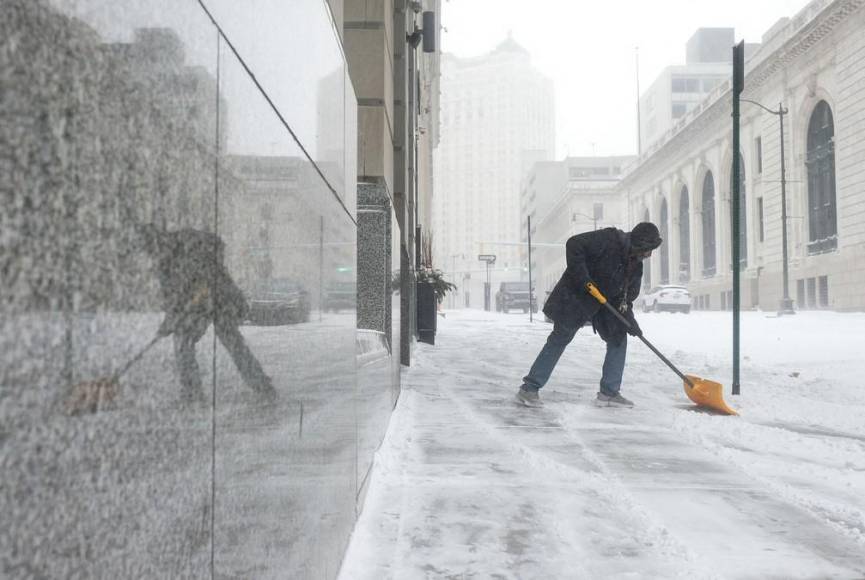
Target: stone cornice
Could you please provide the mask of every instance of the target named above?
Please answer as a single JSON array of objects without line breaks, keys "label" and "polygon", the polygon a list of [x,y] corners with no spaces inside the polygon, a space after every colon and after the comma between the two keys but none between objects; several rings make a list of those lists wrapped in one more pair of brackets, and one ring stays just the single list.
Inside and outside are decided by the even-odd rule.
[{"label": "stone cornice", "polygon": [[828,5],[824,10],[799,30],[770,56],[765,59],[752,71],[746,76],[746,89],[758,88],[779,70],[784,68],[811,48],[818,42],[827,36],[842,22],[852,14],[865,6],[865,0],[838,0]]},{"label": "stone cornice", "polygon": [[[865,0],[836,0],[828,5],[815,17],[795,33],[775,51],[760,62],[745,78],[746,94],[767,83],[773,75],[782,70],[804,54],[818,42],[827,36],[848,17],[865,6]],[[623,177],[620,187],[624,190],[671,159],[681,158],[681,152],[686,149],[690,152],[699,146],[694,144],[704,136],[703,131],[724,117],[729,117],[731,93],[728,80],[725,89],[713,102],[703,104],[703,111],[677,133],[673,135],[657,150]]]}]

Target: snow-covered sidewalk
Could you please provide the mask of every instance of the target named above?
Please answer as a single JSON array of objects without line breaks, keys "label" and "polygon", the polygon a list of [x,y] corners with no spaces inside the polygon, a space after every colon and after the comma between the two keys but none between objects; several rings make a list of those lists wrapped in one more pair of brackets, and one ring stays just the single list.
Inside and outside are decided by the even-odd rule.
[{"label": "snow-covered sidewalk", "polygon": [[489,578],[846,578],[865,578],[865,391],[861,383],[865,370],[862,349],[865,314],[804,313],[782,319],[748,311],[742,318],[742,396],[729,397],[731,337],[729,313],[649,314],[638,316],[646,335],[683,370],[724,383],[728,402],[743,413],[739,418],[696,412],[683,393],[680,380],[638,341],[631,341],[623,393],[638,404],[633,410],[594,407],[604,345],[587,327],[578,333],[541,395],[547,406],[540,410],[515,406],[512,396],[552,326],[520,316],[456,310],[440,321],[436,347],[420,345],[376,462],[365,504],[343,566],[340,579]]}]

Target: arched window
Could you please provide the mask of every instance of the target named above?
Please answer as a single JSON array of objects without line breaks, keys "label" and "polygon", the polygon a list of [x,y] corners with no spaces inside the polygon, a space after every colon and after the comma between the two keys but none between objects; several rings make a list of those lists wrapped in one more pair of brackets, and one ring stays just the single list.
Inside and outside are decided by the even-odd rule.
[{"label": "arched window", "polygon": [[690,280],[690,238],[689,207],[689,193],[687,187],[683,186],[680,194],[679,215],[679,239],[680,251],[679,278],[679,282],[686,282]]},{"label": "arched window", "polygon": [[[647,259],[642,261],[643,267],[643,276],[642,278],[644,291],[648,291],[651,287],[652,282],[651,281],[651,259]],[[650,222],[650,215],[648,209],[647,209],[644,214],[643,222]]]},{"label": "arched window", "polygon": [[668,226],[668,211],[666,199],[662,199],[660,215],[660,234],[662,238],[662,244],[659,248],[661,269],[660,276],[660,284],[668,284],[670,280],[669,273],[669,263],[668,244],[667,242],[669,229]]},{"label": "arched window", "polygon": [[831,109],[825,101],[819,101],[811,116],[808,129],[806,162],[808,183],[809,237],[808,251],[812,254],[834,250],[837,246],[837,229],[836,206],[834,150],[834,124]]},{"label": "arched window", "polygon": [[715,275],[716,271],[715,228],[715,214],[714,201],[715,197],[713,177],[711,171],[708,171],[704,178],[702,189],[702,208],[701,212],[702,222],[703,254],[703,276],[707,278]]},{"label": "arched window", "polygon": [[[739,188],[740,193],[739,216],[739,225],[740,269],[747,267],[747,259],[748,253],[747,246],[746,191],[745,166],[744,159],[740,152],[739,159]],[[730,178],[730,198],[732,199],[734,188],[734,176],[733,167],[731,163]],[[731,231],[732,229],[732,210],[731,212]]]}]

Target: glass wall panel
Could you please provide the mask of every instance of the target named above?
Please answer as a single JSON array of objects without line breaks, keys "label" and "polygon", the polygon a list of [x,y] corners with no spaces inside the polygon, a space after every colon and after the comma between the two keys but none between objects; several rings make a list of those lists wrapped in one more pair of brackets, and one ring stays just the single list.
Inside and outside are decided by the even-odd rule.
[{"label": "glass wall panel", "polygon": [[[254,0],[246,3],[233,0],[205,0],[205,4],[238,52],[275,104],[280,113],[326,178],[328,183],[338,194],[351,214],[355,212],[356,198],[352,188],[346,189],[345,106],[347,74],[338,36],[324,0]],[[276,119],[267,134],[275,131],[280,123]]]},{"label": "glass wall panel", "polygon": [[336,572],[354,522],[357,472],[355,396],[355,316],[354,299],[356,230],[353,221],[318,174],[228,46],[223,43],[220,55],[220,93],[224,114],[220,118],[219,236],[223,244],[227,290],[216,345],[216,574],[225,577],[288,578],[331,577]]},{"label": "glass wall panel", "polygon": [[[0,181],[4,202],[0,207],[0,382],[0,514],[0,548],[3,578],[61,578],[204,577],[209,575],[211,498],[211,420],[209,409],[185,398],[175,362],[175,331],[190,320],[179,299],[189,288],[176,286],[181,271],[205,278],[212,272],[209,248],[186,252],[178,232],[213,232],[214,224],[217,35],[196,3],[168,1],[4,0],[0,9],[0,128]],[[183,352],[200,363],[200,383],[212,384],[212,340],[205,334]]]}]

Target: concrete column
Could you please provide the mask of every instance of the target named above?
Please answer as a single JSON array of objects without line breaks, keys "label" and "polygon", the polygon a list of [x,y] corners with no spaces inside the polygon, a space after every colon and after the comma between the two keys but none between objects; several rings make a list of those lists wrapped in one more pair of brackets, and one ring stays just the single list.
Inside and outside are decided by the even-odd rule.
[{"label": "concrete column", "polygon": [[401,335],[400,340],[402,365],[410,365],[411,351],[414,335],[414,322],[416,317],[413,298],[415,289],[414,254],[415,236],[411,202],[411,194],[409,168],[409,157],[412,153],[413,149],[409,133],[409,60],[410,49],[406,42],[409,17],[407,13],[405,0],[395,0],[393,19],[393,47],[394,63],[393,72],[394,84],[393,101],[394,123],[393,158],[393,176],[394,206],[401,231]]}]

